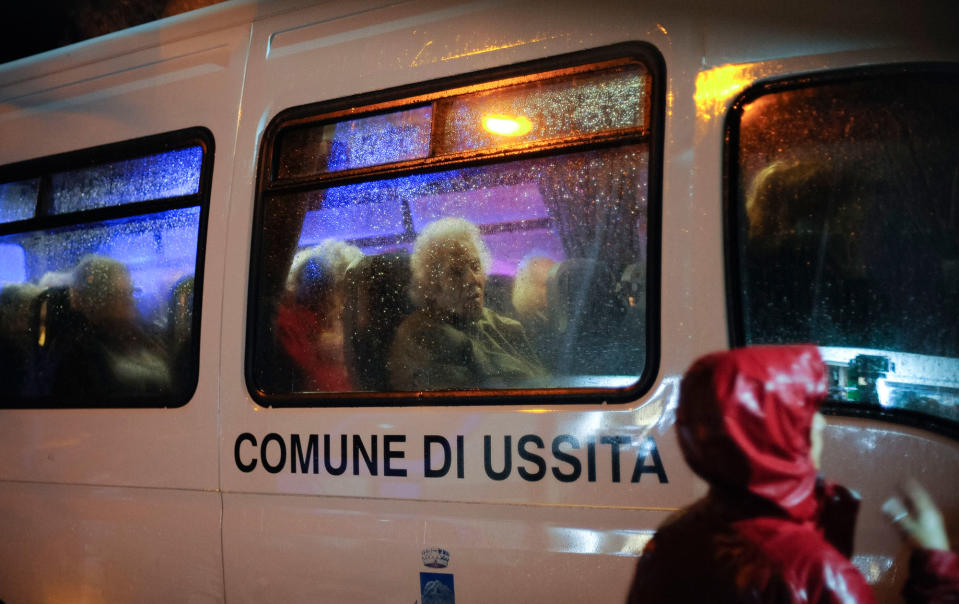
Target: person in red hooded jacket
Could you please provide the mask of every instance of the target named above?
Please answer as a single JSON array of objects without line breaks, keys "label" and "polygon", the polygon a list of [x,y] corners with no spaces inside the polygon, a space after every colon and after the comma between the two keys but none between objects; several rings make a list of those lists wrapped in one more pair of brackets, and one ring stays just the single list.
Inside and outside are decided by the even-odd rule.
[{"label": "person in red hooded jacket", "polygon": [[[638,562],[628,602],[669,602],[792,603],[796,602],[867,603],[875,601],[870,588],[850,559],[858,496],[842,486],[824,483],[818,471],[823,421],[817,410],[827,393],[825,367],[815,346],[771,346],[746,348],[710,354],[694,362],[682,381],[676,424],[681,449],[688,464],[711,488],[706,496],[669,519],[650,541]],[[959,594],[959,567],[952,552],[939,552],[952,560],[937,568],[913,568],[909,580],[917,595],[928,594]]]}]

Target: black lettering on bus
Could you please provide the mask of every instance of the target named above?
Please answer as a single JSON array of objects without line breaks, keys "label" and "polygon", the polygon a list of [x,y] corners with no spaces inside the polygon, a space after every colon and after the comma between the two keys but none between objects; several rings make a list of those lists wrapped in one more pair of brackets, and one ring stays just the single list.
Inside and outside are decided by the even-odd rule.
[{"label": "black lettering on bus", "polygon": [[290,440],[291,472],[296,474],[297,470],[297,463],[298,461],[301,473],[309,473],[310,469],[309,461],[312,459],[312,474],[318,474],[318,434],[309,434],[307,448],[305,455],[302,449],[301,438],[299,434],[291,434]]},{"label": "black lettering on bus", "polygon": [[631,437],[627,436],[603,436],[600,440],[602,444],[609,444],[611,447],[611,456],[612,482],[616,483],[620,483],[620,445],[629,445],[631,442]]},{"label": "black lettering on bus", "polygon": [[[644,438],[637,451],[637,455],[636,462],[632,476],[631,482],[636,483],[640,482],[642,474],[657,474],[659,482],[663,484],[668,483],[668,479],[655,442],[652,437]],[[649,465],[645,465],[645,460],[648,455],[652,463]]]},{"label": "black lettering on bus", "polygon": [[[269,433],[264,438],[261,444],[260,451],[260,459],[264,468],[271,473],[278,473],[283,469],[286,463],[287,452],[286,445],[282,437],[276,433]],[[278,464],[273,464],[269,463],[268,448],[271,442],[276,442],[279,447],[280,457]]]},{"label": "black lettering on bus", "polygon": [[340,462],[338,466],[334,467],[331,462],[331,438],[329,434],[324,434],[324,464],[327,472],[332,475],[336,476],[341,475],[345,472],[348,460],[347,447],[347,435],[340,435]]},{"label": "black lettering on bus", "polygon": [[353,461],[353,475],[359,475],[359,466],[361,455],[369,471],[370,475],[374,476],[378,475],[377,442],[377,435],[371,435],[371,440],[369,453],[367,450],[360,435],[353,435],[353,447],[352,451]]},{"label": "black lettering on bus", "polygon": [[488,435],[484,435],[484,465],[487,476],[493,480],[501,481],[506,479],[510,475],[512,467],[511,464],[511,436],[508,435],[504,436],[504,455],[503,470],[497,472],[493,470],[492,463],[492,436]]},{"label": "black lettering on bus", "polygon": [[457,440],[457,479],[463,479],[465,474],[464,439],[464,435],[457,435],[456,442]]},{"label": "black lettering on bus", "polygon": [[252,472],[257,466],[258,461],[255,455],[254,456],[249,463],[244,463],[240,457],[240,445],[245,441],[249,442],[256,450],[257,442],[255,437],[252,433],[245,432],[238,436],[235,443],[234,452],[235,463],[240,470],[246,473]]},{"label": "black lettering on bus", "polygon": [[532,462],[538,469],[534,472],[530,472],[523,466],[518,466],[517,471],[521,478],[528,481],[540,481],[546,474],[546,465],[543,457],[526,449],[526,445],[531,443],[540,449],[544,449],[544,442],[539,436],[528,434],[521,437],[518,442],[518,455],[525,461]]},{"label": "black lettering on bus", "polygon": [[403,443],[407,440],[405,435],[384,435],[383,439],[384,447],[384,476],[392,476],[403,477],[407,476],[407,470],[404,468],[395,469],[391,468],[391,459],[402,459],[406,456],[404,450],[392,450],[391,447],[394,443]]},{"label": "black lettering on bus", "polygon": [[596,482],[596,469],[595,446],[595,441],[592,437],[587,440],[587,480],[590,482]]},{"label": "black lettering on bus", "polygon": [[552,453],[557,461],[568,464],[572,467],[570,473],[563,473],[559,467],[553,467],[552,472],[555,478],[562,482],[573,482],[577,480],[581,474],[581,462],[577,457],[561,450],[560,446],[564,443],[568,444],[571,449],[580,449],[579,441],[571,435],[563,434],[554,438],[552,444]]},{"label": "black lettering on bus", "polygon": [[[438,435],[424,435],[424,476],[427,478],[435,478],[444,476],[448,473],[452,463],[451,454],[451,448],[449,442],[445,437]],[[432,449],[434,444],[441,445],[443,452],[443,459],[442,466],[435,470],[432,465]],[[458,442],[458,448],[462,444]],[[463,437],[458,437],[458,441],[462,438]]]}]

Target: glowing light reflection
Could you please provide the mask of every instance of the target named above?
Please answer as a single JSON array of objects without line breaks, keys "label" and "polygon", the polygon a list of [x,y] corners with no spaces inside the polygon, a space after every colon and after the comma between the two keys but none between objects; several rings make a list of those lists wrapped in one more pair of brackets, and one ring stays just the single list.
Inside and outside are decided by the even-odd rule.
[{"label": "glowing light reflection", "polygon": [[732,65],[726,65],[701,72],[697,75],[694,96],[698,116],[705,121],[724,114],[728,99],[742,90],[753,80],[747,73],[747,67]]},{"label": "glowing light reflection", "polygon": [[558,551],[566,553],[589,554],[606,554],[626,556],[639,556],[656,532],[652,530],[596,530],[572,527],[549,527],[548,531],[551,551]]},{"label": "glowing light reflection", "polygon": [[526,40],[519,40],[498,45],[489,45],[485,47],[456,54],[450,54],[442,57],[441,61],[449,61],[482,54],[508,49],[525,45],[537,43],[550,40],[559,37],[554,35]]},{"label": "glowing light reflection", "polygon": [[877,378],[875,385],[879,402],[882,407],[890,407],[890,389],[885,378]]},{"label": "glowing light reflection", "polygon": [[515,117],[515,118],[503,115],[487,115],[482,118],[483,128],[491,133],[503,136],[521,136],[526,134],[531,130],[532,125],[529,119],[523,116]]}]

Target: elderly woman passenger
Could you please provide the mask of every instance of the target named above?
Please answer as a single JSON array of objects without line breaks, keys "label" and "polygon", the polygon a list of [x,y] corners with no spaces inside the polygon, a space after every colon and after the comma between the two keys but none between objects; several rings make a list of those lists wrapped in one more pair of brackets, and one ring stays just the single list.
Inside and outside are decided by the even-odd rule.
[{"label": "elderly woman passenger", "polygon": [[405,319],[396,332],[391,351],[391,384],[397,390],[420,390],[493,388],[517,385],[522,380],[545,374],[519,322],[499,315],[483,305],[486,271],[490,262],[489,253],[476,226],[464,219],[447,217],[433,222],[422,231],[415,242],[411,262],[412,275],[411,294],[419,309]]},{"label": "elderly woman passenger", "polygon": [[352,389],[345,364],[342,320],[345,292],[345,276],[348,267],[364,255],[356,246],[334,239],[325,239],[319,244],[302,251],[295,256],[288,276],[286,294],[277,311],[276,323],[278,340],[283,351],[297,370],[294,388],[299,390],[332,392],[347,391]]}]

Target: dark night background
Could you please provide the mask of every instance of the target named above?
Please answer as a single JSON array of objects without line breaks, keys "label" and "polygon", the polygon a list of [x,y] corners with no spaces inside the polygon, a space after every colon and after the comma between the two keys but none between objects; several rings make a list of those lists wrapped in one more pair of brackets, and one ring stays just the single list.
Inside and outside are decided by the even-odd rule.
[{"label": "dark night background", "polygon": [[16,0],[5,2],[0,13],[0,63],[3,63],[88,39],[217,3],[223,0]]}]

